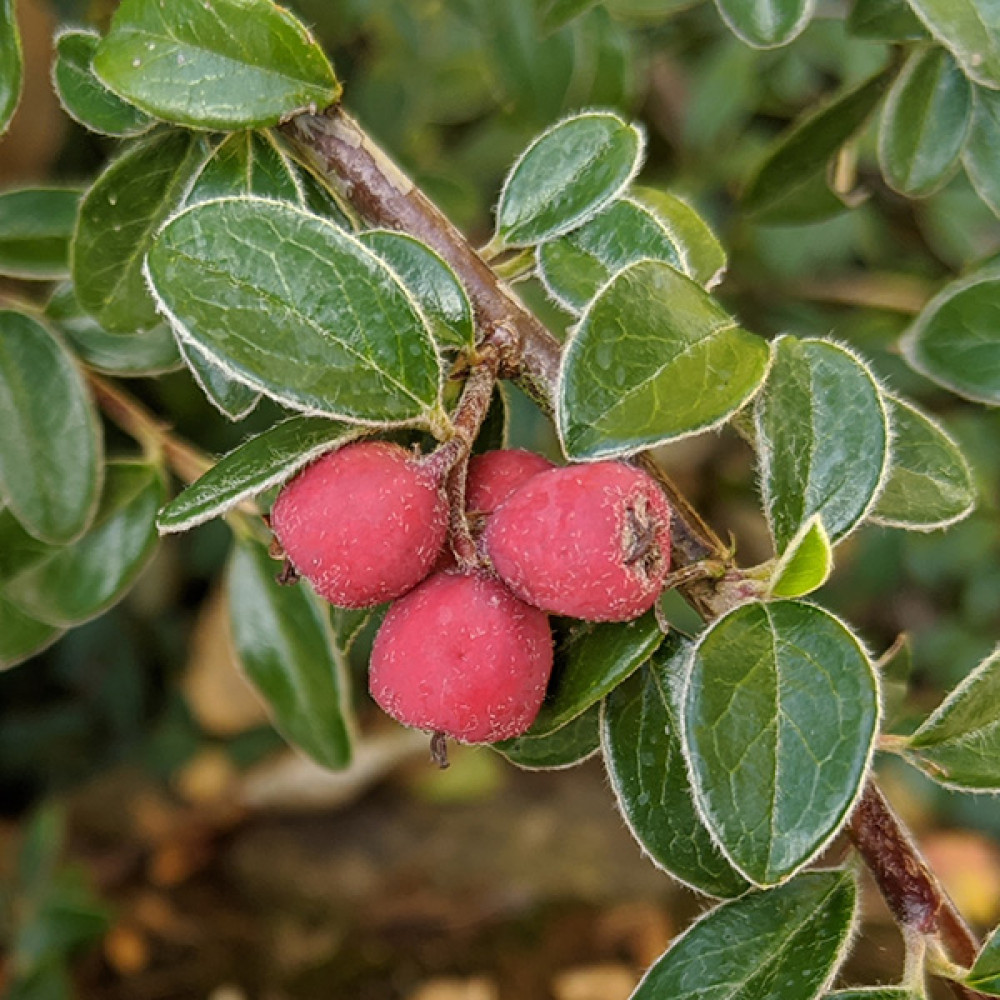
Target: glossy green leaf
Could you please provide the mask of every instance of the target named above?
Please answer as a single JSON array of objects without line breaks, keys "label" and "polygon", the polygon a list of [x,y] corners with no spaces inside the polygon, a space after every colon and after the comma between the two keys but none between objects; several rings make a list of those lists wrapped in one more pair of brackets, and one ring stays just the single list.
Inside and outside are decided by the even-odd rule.
[{"label": "glossy green leaf", "polygon": [[618,806],[636,840],[653,862],[677,879],[702,892],[723,898],[742,894],[749,886],[720,852],[695,811],[679,730],[680,695],[692,644],[672,634],[652,657],[648,664],[609,694],[603,708],[601,727],[603,755]]},{"label": "glossy green leaf", "polygon": [[663,640],[663,634],[652,611],[631,622],[597,623],[582,623],[571,630],[563,642],[557,644],[552,675],[545,700],[529,732],[530,736],[541,736],[555,731],[598,702],[644,663]]},{"label": "glossy green leaf", "polygon": [[962,162],[971,183],[979,196],[995,215],[1000,216],[1000,172],[997,167],[1000,162],[1000,92],[977,87],[974,92],[973,108],[971,124],[962,154]]},{"label": "glossy green leaf", "polygon": [[864,987],[833,991],[825,995],[826,1000],[921,1000],[918,996],[905,987]]},{"label": "glossy green leaf", "polygon": [[369,250],[329,222],[286,204],[248,198],[207,202],[185,210],[163,227],[148,255],[148,277],[162,308],[180,338],[195,343],[229,375],[294,409],[367,423],[398,424],[426,421],[440,410],[441,362],[421,312],[393,272]]},{"label": "glossy green leaf", "polygon": [[305,201],[305,207],[314,213],[333,222],[346,231],[353,232],[358,228],[348,216],[342,204],[324,182],[317,178],[307,166],[297,163],[299,181],[303,189]]},{"label": "glossy green leaf", "polygon": [[23,81],[23,59],[19,33],[14,8],[14,0],[0,0],[0,137],[6,130],[19,102]]},{"label": "glossy green leaf", "polygon": [[525,770],[547,770],[564,769],[579,764],[593,756],[600,749],[599,724],[600,704],[595,704],[583,713],[558,729],[542,735],[533,735],[530,731],[525,735],[492,744],[492,748],[512,763]]},{"label": "glossy green leaf", "polygon": [[612,276],[631,263],[644,259],[659,260],[685,272],[680,249],[665,228],[651,212],[630,199],[620,199],[601,211],[581,227],[565,235],[541,244],[537,249],[538,274],[550,296],[570,312],[579,314]]},{"label": "glossy green leaf", "polygon": [[338,769],[350,764],[352,753],[352,729],[344,664],[334,642],[326,607],[304,583],[284,587],[274,580],[278,565],[261,545],[243,539],[235,547],[227,576],[231,626],[243,670],[265,702],[275,726],[289,742],[322,766]]},{"label": "glossy green leaf", "polygon": [[300,416],[291,418],[248,440],[223,457],[206,473],[186,488],[158,514],[157,525],[161,533],[184,531],[224,513],[244,500],[253,497],[282,482],[314,459],[358,436],[361,429],[320,417]]},{"label": "glossy green leaf", "polygon": [[967,76],[986,87],[995,89],[1000,88],[1000,10],[992,0],[908,0],[911,7],[934,37],[953,54]]},{"label": "glossy green leaf", "polygon": [[39,321],[19,312],[4,310],[0,312],[0,492],[22,525],[34,536],[56,544],[69,542],[81,535],[93,517],[101,487],[102,442],[97,417],[78,368],[62,343]]},{"label": "glossy green leaf", "polygon": [[883,98],[890,75],[889,71],[883,71],[850,91],[837,97],[796,124],[771,146],[744,193],[743,204],[746,212],[760,222],[775,223],[812,221],[827,218],[843,208],[842,200],[827,187],[826,178],[827,167],[844,144],[860,130]]},{"label": "glossy green leaf", "polygon": [[966,677],[925,722],[908,740],[907,755],[934,779],[949,786],[972,791],[1000,791],[1000,650],[997,650]]},{"label": "glossy green leaf", "polygon": [[46,280],[67,276],[69,265],[69,246],[82,193],[78,190],[59,188],[26,188],[0,193],[0,274],[18,278]]},{"label": "glossy green leaf", "polygon": [[614,114],[606,112],[586,112],[564,119],[534,140],[514,164],[504,184],[497,210],[497,239],[503,247],[527,246],[553,238],[578,227],[620,195],[631,181],[640,166],[643,152],[643,137],[639,129]]},{"label": "glossy green leaf", "polygon": [[152,327],[160,320],[142,277],[142,260],[156,232],[171,212],[181,203],[195,173],[205,156],[203,144],[188,133],[171,129],[131,146],[105,169],[83,199],[71,250],[71,269],[80,304],[110,333],[127,333]]},{"label": "glossy green leaf", "polygon": [[255,408],[261,397],[259,392],[231,378],[199,347],[193,343],[181,340],[177,342],[179,351],[195,380],[204,393],[209,402],[230,420],[237,421],[245,417]]},{"label": "glossy green leaf", "polygon": [[45,308],[45,316],[65,338],[73,352],[90,367],[105,373],[126,377],[154,375],[177,369],[183,364],[172,333],[164,321],[145,331],[140,331],[129,336],[108,333],[80,307],[72,284],[68,282],[57,287]]},{"label": "glossy green leaf", "polygon": [[1000,927],[997,927],[981,947],[973,965],[964,981],[971,988],[996,996],[1000,996]]},{"label": "glossy green leaf", "polygon": [[816,871],[805,873],[777,889],[767,892],[752,892],[712,909],[671,944],[666,953],[649,969],[629,1000],[812,1000],[822,994],[842,960],[855,918],[858,891],[849,871]]},{"label": "glossy green leaf", "polygon": [[993,264],[949,284],[929,302],[900,342],[904,356],[911,366],[936,383],[965,398],[992,405],[1000,405],[1000,329],[995,322],[995,307],[1000,288],[1000,265]]},{"label": "glossy green leaf", "polygon": [[150,129],[156,122],[144,112],[112,93],[93,73],[92,60],[100,39],[99,33],[85,30],[67,30],[60,33],[55,40],[56,56],[52,71],[54,87],[64,109],[73,119],[91,131],[115,137],[128,137],[140,134]]},{"label": "glossy green leaf", "polygon": [[385,230],[372,230],[359,235],[359,240],[385,262],[397,275],[424,312],[432,333],[441,348],[455,348],[472,347],[476,341],[472,309],[467,293],[450,266],[428,246],[407,234]]},{"label": "glossy green leaf", "polygon": [[828,578],[833,568],[832,547],[821,518],[817,514],[807,519],[792,539],[776,565],[769,586],[769,596],[777,598],[793,598],[805,596],[822,586]]},{"label": "glossy green leaf", "polygon": [[701,637],[693,653],[685,693],[682,726],[696,802],[700,813],[725,855],[749,880],[760,886],[777,885],[814,858],[837,832],[851,811],[865,779],[878,726],[879,705],[876,675],[863,647],[840,621],[822,609],[806,603],[779,601],[744,604],[715,622]]},{"label": "glossy green leaf", "polygon": [[975,506],[975,490],[970,469],[959,447],[940,426],[907,401],[887,395],[886,400],[893,434],[891,467],[885,487],[872,511],[871,520],[889,526],[920,530],[930,530],[949,526],[969,514]]},{"label": "glossy green leaf", "polygon": [[63,635],[63,630],[40,621],[28,615],[0,595],[0,670],[14,666],[41,652]]},{"label": "glossy green leaf", "polygon": [[100,506],[89,530],[71,545],[53,549],[48,555],[14,576],[6,585],[3,596],[32,616],[54,625],[67,626],[81,623],[102,613],[123,597],[156,549],[155,512],[163,501],[164,487],[159,471],[146,463],[120,461],[108,463]]},{"label": "glossy green leaf", "polygon": [[755,418],[764,505],[777,551],[783,552],[806,521],[819,513],[831,541],[836,543],[852,531],[870,511],[888,474],[890,453],[888,414],[879,388],[867,367],[843,346],[828,341],[804,340],[783,336],[775,344],[775,360],[764,389],[755,404]]},{"label": "glossy green leaf", "polygon": [[883,41],[899,41],[922,40],[928,37],[922,23],[905,0],[855,0],[845,23],[849,33],[857,37]]},{"label": "glossy green leaf", "polygon": [[926,197],[944,185],[957,164],[972,121],[973,99],[972,85],[946,50],[934,47],[913,52],[891,88],[884,107],[879,131],[878,152],[879,164],[887,183],[897,191],[910,197]]},{"label": "glossy green leaf", "polygon": [[365,608],[355,609],[343,608],[331,605],[329,609],[329,616],[336,646],[345,657],[349,654],[352,647],[362,631],[368,623],[379,611],[375,608]]},{"label": "glossy green leaf", "polygon": [[186,205],[227,196],[254,195],[288,201],[304,207],[305,196],[297,171],[290,160],[266,132],[241,131],[228,136],[213,151],[200,170],[186,199]]},{"label": "glossy green leaf", "polygon": [[98,48],[92,64],[98,77],[114,92],[154,116],[189,127],[228,130],[274,125],[300,111],[316,111],[336,102],[341,88],[325,55],[304,26],[288,12],[267,0],[214,0],[210,5],[198,0],[123,0],[112,20],[111,29]]},{"label": "glossy green leaf", "polygon": [[566,456],[578,460],[628,454],[719,425],[746,403],[763,382],[770,356],[765,341],[742,329],[698,284],[663,262],[641,261],[622,270],[594,299],[571,336],[563,354],[558,390],[557,427]]},{"label": "glossy green leaf", "polygon": [[815,0],[715,0],[716,6],[725,23],[742,41],[754,47],[764,49],[782,46],[790,42],[805,30],[814,13]]},{"label": "glossy green leaf", "polygon": [[652,210],[675,244],[679,247],[683,261],[682,270],[704,287],[710,289],[720,282],[725,271],[727,260],[723,247],[709,226],[697,211],[680,198],[667,192],[652,188],[637,186],[632,189],[636,200]]}]

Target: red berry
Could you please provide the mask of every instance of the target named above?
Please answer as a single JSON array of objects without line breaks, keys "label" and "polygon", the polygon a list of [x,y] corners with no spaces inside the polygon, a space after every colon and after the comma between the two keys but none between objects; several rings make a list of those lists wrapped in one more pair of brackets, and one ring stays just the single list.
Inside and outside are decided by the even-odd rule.
[{"label": "red berry", "polygon": [[534,476],[553,467],[552,463],[539,454],[519,449],[503,449],[490,451],[472,457],[469,462],[466,486],[466,509],[473,513],[490,514],[517,489]]},{"label": "red berry", "polygon": [[412,454],[397,444],[373,440],[356,442],[324,456],[296,476],[281,491],[271,511],[271,526],[293,566],[312,583],[315,590],[332,603],[344,607],[368,607],[400,596],[426,577],[441,550],[447,530],[447,501],[435,477]]},{"label": "red berry", "polygon": [[553,661],[551,632],[545,614],[515,598],[500,582],[482,573],[447,572],[435,574],[391,606],[375,639],[371,655],[369,687],[373,698],[388,714],[403,724],[445,734],[466,743],[492,742],[519,735],[528,729],[542,704]]},{"label": "red berry", "polygon": [[670,507],[655,481],[642,470],[621,462],[605,462],[557,468],[538,474],[516,491],[488,520],[483,537],[484,549],[499,576],[518,597],[548,612],[589,620],[621,621],[633,619],[650,608],[657,598],[669,568],[670,548]]}]

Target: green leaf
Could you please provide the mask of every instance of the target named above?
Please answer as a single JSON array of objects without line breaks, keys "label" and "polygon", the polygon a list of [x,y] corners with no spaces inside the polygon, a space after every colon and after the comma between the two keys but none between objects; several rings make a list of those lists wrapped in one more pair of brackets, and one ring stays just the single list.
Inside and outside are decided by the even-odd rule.
[{"label": "green leaf", "polygon": [[819,514],[833,544],[851,532],[869,513],[888,474],[890,454],[889,424],[885,404],[878,386],[867,367],[845,347],[828,341],[804,340],[783,336],[775,342],[775,360],[766,384],[754,407],[764,505],[777,551],[783,552],[802,526],[813,514]]},{"label": "green leaf", "polygon": [[941,47],[913,51],[891,88],[883,110],[878,139],[879,164],[887,183],[898,192],[910,197],[926,197],[942,187],[956,167],[972,121],[973,99],[972,86],[949,54]]},{"label": "green leaf", "polygon": [[1000,88],[1000,11],[991,0],[908,0],[911,7],[934,37],[952,53],[968,77],[986,87],[994,89]]},{"label": "green leaf", "polygon": [[821,518],[817,514],[807,519],[786,548],[774,569],[769,586],[769,596],[777,598],[794,598],[804,596],[823,586],[833,569],[832,547]]},{"label": "green leaf", "polygon": [[221,413],[231,420],[238,421],[245,417],[255,408],[261,397],[259,392],[231,378],[195,343],[178,340],[178,348],[184,361],[207,398]]},{"label": "green leaf", "polygon": [[343,206],[324,181],[319,178],[305,165],[297,163],[299,181],[303,188],[305,200],[305,207],[314,213],[333,222],[341,228],[349,232],[355,231],[357,227],[348,216]]},{"label": "green leaf", "polygon": [[596,0],[542,0],[539,12],[539,20],[542,31],[547,34],[557,30],[572,21],[588,9],[593,6]]},{"label": "green leaf", "polygon": [[336,646],[345,657],[349,654],[355,642],[364,628],[378,611],[374,608],[349,609],[330,605],[329,610],[329,616]]},{"label": "green leaf", "polygon": [[440,410],[441,361],[421,313],[395,274],[372,252],[331,223],[286,204],[243,197],[204,203],[182,211],[163,228],[148,254],[148,279],[177,335],[201,348],[229,375],[294,409],[365,423],[410,424],[428,420]]},{"label": "green leaf", "polygon": [[565,235],[541,244],[537,249],[538,275],[550,296],[571,313],[579,314],[612,276],[630,264],[643,259],[655,259],[685,271],[680,250],[664,227],[652,213],[637,203],[628,199],[620,199],[601,211],[581,227]]},{"label": "green leaf", "polygon": [[962,154],[962,162],[970,181],[979,197],[995,215],[1000,216],[1000,176],[997,171],[1000,160],[1000,93],[978,87],[974,91],[973,109],[971,124]]},{"label": "green leaf", "polygon": [[752,892],[712,909],[675,941],[664,955],[649,969],[629,1000],[813,1000],[823,992],[843,958],[855,918],[858,891],[850,871],[825,871],[806,872],[779,888],[768,892]]},{"label": "green leaf", "polygon": [[0,492],[27,532],[55,545],[78,539],[93,518],[101,487],[102,441],[97,417],[77,366],[61,342],[39,321],[19,312],[1,310],[0,315]]},{"label": "green leaf", "polygon": [[23,82],[23,60],[19,33],[14,8],[14,0],[0,0],[0,137],[6,132],[18,104]]},{"label": "green leaf", "polygon": [[934,382],[967,399],[992,405],[1000,405],[1000,330],[995,321],[995,306],[1000,289],[1000,265],[992,264],[970,275],[950,283],[929,302],[899,343],[905,358],[911,366]]},{"label": "green leaf", "polygon": [[279,149],[269,134],[265,132],[242,131],[230,135],[219,144],[205,161],[196,178],[186,199],[186,204],[190,205],[227,196],[254,195],[288,201],[304,207],[305,194],[295,167],[283,151]]},{"label": "green leaf", "polygon": [[578,461],[631,453],[717,426],[743,406],[762,384],[770,358],[766,342],[743,329],[699,285],[663,262],[641,261],[622,270],[593,301],[572,334],[563,354],[558,390],[558,430],[566,456]]},{"label": "green leaf", "polygon": [[27,615],[0,595],[0,670],[14,666],[41,652],[63,635],[63,630],[44,623]]},{"label": "green leaf", "polygon": [[244,500],[259,494],[291,477],[295,472],[326,452],[338,447],[362,433],[360,429],[321,417],[299,416],[291,418],[248,440],[222,458],[207,472],[184,490],[160,511],[156,522],[161,533],[185,531],[225,512]]},{"label": "green leaf", "polygon": [[85,30],[64,30],[55,39],[56,58],[52,70],[53,84],[64,110],[77,122],[91,131],[115,137],[131,137],[149,130],[155,123],[154,119],[110,91],[94,74],[92,61],[100,39],[99,33]]},{"label": "green leaf", "polygon": [[905,987],[862,987],[835,991],[825,994],[826,1000],[919,1000],[918,996]]},{"label": "green leaf", "polygon": [[908,740],[906,756],[942,785],[970,791],[1000,791],[1000,648],[967,676]]},{"label": "green leaf", "polygon": [[45,316],[65,338],[73,352],[90,367],[102,372],[123,377],[156,375],[179,368],[183,363],[168,325],[162,322],[146,331],[140,331],[129,336],[108,333],[85,312],[79,304],[72,283],[66,282],[56,288],[45,308]]},{"label": "green leaf", "polygon": [[337,101],[341,89],[329,62],[306,28],[288,12],[267,0],[215,0],[207,5],[201,0],[123,0],[112,20],[111,29],[98,48],[92,64],[97,75],[113,92],[158,118],[195,128],[230,130],[275,125],[298,112],[319,110]]},{"label": "green leaf", "polygon": [[337,769],[347,767],[352,757],[352,726],[347,699],[348,691],[343,661],[335,646],[326,607],[303,582],[293,586],[280,586],[274,579],[277,566],[263,546],[248,540],[239,540],[234,550],[227,575],[231,626],[242,666],[247,676],[266,703],[276,729],[296,747],[321,766]]},{"label": "green leaf", "polygon": [[555,731],[540,735],[533,735],[530,731],[522,736],[491,744],[492,748],[518,767],[527,770],[547,770],[564,769],[576,765],[593,756],[600,748],[599,725],[599,702]]},{"label": "green leaf", "polygon": [[997,927],[982,946],[973,965],[964,981],[970,988],[996,996],[1000,996],[1000,927]]},{"label": "green leaf", "polygon": [[629,184],[641,164],[644,143],[641,131],[615,114],[607,112],[586,112],[563,120],[537,137],[514,164],[503,186],[497,210],[497,242],[504,247],[528,246],[563,234],[579,226],[620,195]]},{"label": "green leaf", "polygon": [[928,37],[923,25],[913,12],[906,0],[855,0],[846,22],[848,32],[857,37],[882,41],[899,41],[922,40]]},{"label": "green leaf", "polygon": [[679,727],[680,695],[692,644],[672,634],[652,657],[648,664],[609,694],[604,704],[601,726],[603,754],[618,806],[636,840],[653,862],[677,879],[702,892],[721,897],[741,895],[749,886],[719,851],[694,808],[691,789],[682,750]]},{"label": "green leaf", "polygon": [[102,613],[123,597],[156,549],[155,512],[163,501],[164,487],[159,471],[146,463],[118,461],[108,463],[101,502],[92,525],[80,539],[66,547],[55,548],[46,556],[13,577],[4,588],[4,596],[30,615],[51,624],[66,627],[84,622]]},{"label": "green leaf", "polygon": [[624,623],[582,623],[571,630],[565,640],[557,645],[552,675],[545,700],[527,735],[540,736],[554,732],[598,702],[644,663],[663,640],[663,634],[652,611],[633,621]]},{"label": "green leaf", "polygon": [[815,221],[831,216],[844,207],[842,200],[827,187],[826,178],[828,165],[844,144],[860,131],[884,95],[891,71],[885,70],[810,114],[782,136],[771,146],[743,194],[744,210],[758,222],[773,223]]},{"label": "green leaf", "polygon": [[765,49],[786,45],[805,30],[814,13],[815,0],[715,0],[718,11],[727,25],[742,41],[756,48]]},{"label": "green leaf", "polygon": [[359,235],[358,239],[388,265],[399,278],[423,311],[432,333],[441,349],[474,347],[476,337],[472,309],[467,293],[450,266],[428,246],[407,234],[385,230],[372,230]]},{"label": "green leaf", "polygon": [[82,193],[78,190],[58,188],[26,188],[0,193],[0,274],[18,278],[46,280],[66,277],[69,266],[69,246]]},{"label": "green leaf", "polygon": [[680,249],[683,262],[682,270],[704,287],[711,289],[722,280],[727,261],[725,251],[707,223],[691,206],[681,199],[669,193],[652,188],[636,186],[632,189],[636,200],[650,208],[667,231],[672,240]]},{"label": "green leaf", "polygon": [[871,520],[879,524],[916,530],[929,530],[946,527],[967,516],[975,507],[975,490],[970,469],[959,447],[940,426],[910,403],[897,397],[885,395],[893,434],[892,445],[892,462],[887,482],[871,514]]},{"label": "green leaf", "polygon": [[142,260],[157,230],[181,202],[205,154],[203,143],[179,129],[161,132],[133,146],[106,168],[83,198],[71,251],[71,270],[80,303],[109,333],[127,333],[152,327],[160,320],[142,277]]},{"label": "green leaf", "polygon": [[859,796],[872,754],[879,713],[877,678],[864,648],[846,627],[828,612],[805,602],[746,603],[715,622],[701,637],[693,653],[685,692],[682,726],[696,802],[701,815],[729,861],[751,881],[760,886],[776,885],[813,859],[839,830]]}]

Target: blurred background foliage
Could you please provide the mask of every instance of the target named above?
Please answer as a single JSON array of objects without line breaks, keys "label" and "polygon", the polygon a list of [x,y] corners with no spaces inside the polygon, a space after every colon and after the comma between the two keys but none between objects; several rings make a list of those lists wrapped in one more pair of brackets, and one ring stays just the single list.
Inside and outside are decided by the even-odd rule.
[{"label": "blurred background foliage", "polygon": [[[314,28],[344,81],[346,105],[474,240],[485,241],[500,183],[512,159],[539,130],[571,110],[597,105],[616,108],[645,123],[650,153],[641,180],[688,198],[711,222],[731,257],[720,295],[752,331],[832,336],[858,348],[888,385],[938,415],[972,461],[980,493],[977,512],[949,531],[922,535],[868,526],[837,550],[837,568],[820,600],[856,626],[877,655],[909,632],[913,672],[908,697],[895,709],[903,727],[926,712],[996,644],[1000,625],[1000,412],[967,403],[931,385],[901,362],[894,346],[910,317],[943,283],[1000,251],[1000,222],[982,204],[961,172],[931,198],[907,201],[885,186],[875,160],[875,120],[853,145],[847,163],[864,195],[858,206],[820,223],[792,227],[755,225],[739,213],[738,195],[769,142],[824,96],[867,77],[894,58],[891,43],[848,36],[843,3],[825,2],[810,27],[791,45],[766,52],[750,49],[728,33],[712,4],[677,0],[603,0],[554,31],[540,26],[549,0],[301,0],[291,5]],[[53,968],[48,986],[19,996],[65,996],[69,988],[61,958],[106,932],[110,915],[73,870],[58,863],[61,819],[38,804],[124,764],[161,783],[240,771],[283,746],[245,694],[213,687],[204,664],[224,655],[215,587],[228,547],[227,527],[216,521],[168,541],[128,598],[106,615],[70,633],[42,655],[0,676],[0,810],[10,823],[5,842],[24,839],[1,927],[35,966]],[[106,0],[20,0],[30,83],[13,130],[0,144],[0,179],[5,187],[43,180],[80,181],[93,176],[115,145],[85,132],[62,114],[48,90],[49,37],[56,22],[104,26],[114,5]],[[750,447],[729,431],[684,442],[664,451],[665,464],[718,531],[732,532],[745,564],[769,557]],[[131,389],[206,451],[223,452],[272,422],[276,411],[266,403],[238,425],[222,420],[185,372],[132,382]],[[917,823],[1000,833],[1000,810],[993,798],[951,795],[895,764],[885,778]],[[493,794],[498,778],[492,756],[437,782],[421,777],[413,787],[432,798]],[[513,392],[513,441],[552,453],[555,440],[530,404]],[[1000,865],[987,849],[972,910],[983,921],[998,918],[996,901],[980,898]],[[565,320],[529,280],[520,292],[559,333]],[[363,697],[368,628],[352,654],[359,702]],[[668,610],[680,627],[695,628],[694,618],[671,597]],[[13,836],[15,822],[36,811],[27,838]],[[129,449],[109,428],[109,453]],[[59,914],[38,932],[41,912]]]}]

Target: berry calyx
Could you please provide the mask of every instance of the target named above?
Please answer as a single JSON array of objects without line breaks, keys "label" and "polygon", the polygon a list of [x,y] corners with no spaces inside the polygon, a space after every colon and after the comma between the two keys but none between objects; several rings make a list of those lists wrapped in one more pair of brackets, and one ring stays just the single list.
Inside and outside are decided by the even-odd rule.
[{"label": "berry calyx", "polygon": [[466,485],[466,509],[473,514],[491,514],[516,490],[537,474],[555,467],[549,460],[536,453],[520,449],[497,449],[473,456],[469,461]]},{"label": "berry calyx", "polygon": [[670,507],[655,481],[642,470],[622,462],[608,461],[557,468],[536,475],[512,494],[489,518],[482,539],[484,550],[498,575],[517,596],[547,612],[595,621],[625,621],[636,617],[651,608],[662,588],[670,562]]},{"label": "berry calyx", "polygon": [[375,639],[370,662],[369,688],[372,696],[388,715],[409,726],[444,734],[465,743],[493,742],[522,734],[530,727],[543,701],[553,661],[552,637],[546,614],[516,598],[502,583],[482,572],[451,571],[434,574],[391,606]]},{"label": "berry calyx", "polygon": [[312,584],[317,592],[333,604],[350,608],[368,607],[401,596],[427,576],[442,547],[447,529],[447,503],[437,475],[403,447],[390,442],[371,440],[349,444],[320,458],[290,481],[281,491],[271,511],[270,524],[291,565]]}]

